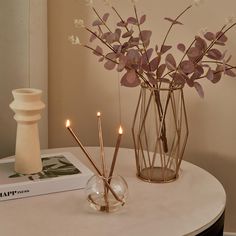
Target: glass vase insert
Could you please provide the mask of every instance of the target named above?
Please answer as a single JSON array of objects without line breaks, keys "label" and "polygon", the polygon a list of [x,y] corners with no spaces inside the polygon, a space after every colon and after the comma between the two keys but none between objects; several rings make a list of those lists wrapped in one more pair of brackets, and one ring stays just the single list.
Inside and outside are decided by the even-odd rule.
[{"label": "glass vase insert", "polygon": [[[95,210],[103,212],[114,212],[120,209],[126,202],[128,194],[128,186],[126,182],[123,177],[119,176],[114,176],[106,178],[102,176],[97,175],[93,175],[88,181],[85,188],[87,199],[89,203],[89,206]],[[109,183],[110,187],[110,190],[107,186],[106,183]],[[112,190],[113,192],[110,191]]]},{"label": "glass vase insert", "polygon": [[174,181],[178,178],[179,171],[188,137],[188,127],[186,111],[182,86],[172,88],[168,82],[166,85],[159,87],[150,87],[144,84],[142,84],[134,118],[132,128],[132,133],[134,145],[137,171],[137,176],[141,179],[150,182],[156,182],[158,183]]}]

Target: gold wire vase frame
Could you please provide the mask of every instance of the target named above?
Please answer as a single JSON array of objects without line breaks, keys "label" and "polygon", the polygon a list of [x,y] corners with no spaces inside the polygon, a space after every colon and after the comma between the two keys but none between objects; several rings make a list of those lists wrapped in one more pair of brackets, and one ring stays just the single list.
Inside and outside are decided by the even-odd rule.
[{"label": "gold wire vase frame", "polygon": [[174,88],[170,89],[169,86],[158,88],[152,88],[148,87],[144,84],[142,84],[134,117],[132,128],[132,133],[134,145],[137,171],[137,176],[144,181],[160,183],[170,182],[176,180],[178,177],[180,167],[187,141],[189,131],[188,128],[187,117],[182,87]]}]

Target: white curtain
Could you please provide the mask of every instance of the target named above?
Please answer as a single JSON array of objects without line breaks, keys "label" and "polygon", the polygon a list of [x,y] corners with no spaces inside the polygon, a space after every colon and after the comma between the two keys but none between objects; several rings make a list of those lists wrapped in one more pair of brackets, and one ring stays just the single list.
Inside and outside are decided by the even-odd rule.
[{"label": "white curtain", "polygon": [[[9,109],[9,104],[13,99],[11,93],[12,89],[23,87],[30,87],[38,88],[43,90],[43,95],[42,99],[47,106],[47,0],[0,0],[0,77],[0,158],[14,154],[16,129],[16,123],[13,117],[13,112]],[[42,119],[39,124],[41,147],[46,148],[48,144],[47,111],[46,108],[42,114]]]}]

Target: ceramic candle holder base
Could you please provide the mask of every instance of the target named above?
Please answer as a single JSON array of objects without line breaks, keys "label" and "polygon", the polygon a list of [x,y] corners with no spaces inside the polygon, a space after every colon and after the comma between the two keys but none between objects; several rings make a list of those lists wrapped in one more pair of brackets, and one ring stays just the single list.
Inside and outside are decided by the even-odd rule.
[{"label": "ceramic candle holder base", "polygon": [[44,103],[40,100],[41,98],[42,91],[37,89],[25,88],[20,89],[12,90],[14,101],[10,104],[10,108],[15,112],[14,118],[17,122],[16,146],[15,153],[15,172],[23,174],[30,174],[37,173],[42,171],[42,163],[40,155],[40,146],[38,130],[38,126],[37,122],[41,119],[40,111],[45,107]]}]

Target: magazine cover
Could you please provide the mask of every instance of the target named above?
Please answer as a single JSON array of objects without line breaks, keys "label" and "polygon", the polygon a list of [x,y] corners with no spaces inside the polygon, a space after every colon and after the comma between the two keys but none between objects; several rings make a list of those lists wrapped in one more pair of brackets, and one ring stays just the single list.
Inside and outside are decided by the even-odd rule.
[{"label": "magazine cover", "polygon": [[19,174],[14,171],[14,158],[0,160],[0,201],[32,196],[51,193],[56,192],[72,190],[84,188],[87,181],[93,174],[89,169],[78,160],[73,154],[69,153],[50,154],[42,155],[43,170],[39,173],[27,175],[23,174]]}]

